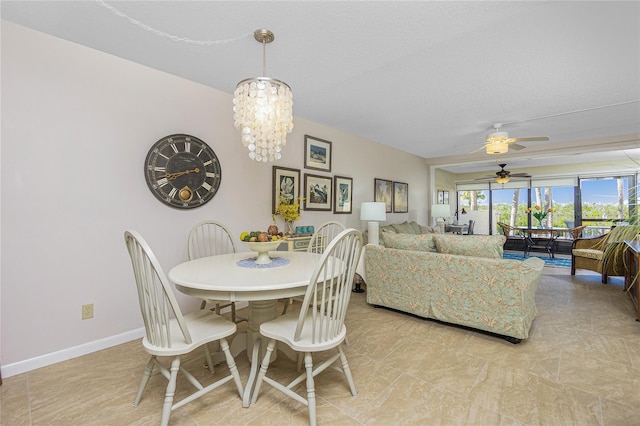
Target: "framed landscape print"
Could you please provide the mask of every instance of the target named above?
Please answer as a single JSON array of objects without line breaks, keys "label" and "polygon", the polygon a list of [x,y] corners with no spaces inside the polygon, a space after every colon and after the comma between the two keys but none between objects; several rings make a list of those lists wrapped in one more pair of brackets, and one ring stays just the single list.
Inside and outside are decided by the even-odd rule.
[{"label": "framed landscape print", "polygon": [[392,211],[393,182],[389,180],[374,178],[374,202],[384,202],[386,207],[386,212],[389,213]]},{"label": "framed landscape print", "polygon": [[353,179],[348,177],[334,176],[334,193],[335,193],[333,210],[334,214],[352,214],[352,201]]},{"label": "framed landscape print", "polygon": [[305,135],[305,149],[304,168],[330,172],[331,170],[332,142],[324,140],[307,135]]},{"label": "framed landscape print", "polygon": [[400,182],[393,182],[393,213],[408,213],[408,184]]},{"label": "framed landscape print", "polygon": [[304,210],[317,211],[331,211],[332,199],[332,178],[330,177],[308,174],[304,174],[304,184],[305,188],[304,195]]},{"label": "framed landscape print", "polygon": [[295,199],[299,197],[300,191],[300,170],[288,168],[273,166],[272,193],[272,213],[276,213],[274,212],[280,201],[281,194],[288,203],[293,203]]}]

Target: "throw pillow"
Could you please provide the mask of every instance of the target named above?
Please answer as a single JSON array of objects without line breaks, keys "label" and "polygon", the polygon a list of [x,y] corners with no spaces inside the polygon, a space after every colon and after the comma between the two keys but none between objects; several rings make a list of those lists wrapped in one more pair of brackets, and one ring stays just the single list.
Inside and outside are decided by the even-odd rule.
[{"label": "throw pillow", "polygon": [[406,221],[400,224],[391,224],[391,226],[397,233],[408,234],[414,234],[413,229],[410,224]]},{"label": "throw pillow", "polygon": [[417,222],[413,221],[408,223],[410,224],[409,225],[412,230],[412,232],[410,233],[417,234],[422,234],[421,229],[421,227]]},{"label": "throw pillow", "polygon": [[428,226],[419,225],[420,229],[420,233],[423,234],[435,233],[439,231],[436,228]]},{"label": "throw pillow", "polygon": [[436,252],[436,246],[433,238],[434,234],[422,234],[418,235],[406,234],[383,233],[385,247],[404,250],[408,250],[428,252]]},{"label": "throw pillow", "polygon": [[507,239],[502,235],[462,235],[440,234],[434,234],[434,239],[438,253],[442,253],[477,257],[501,259],[503,256],[503,246]]}]

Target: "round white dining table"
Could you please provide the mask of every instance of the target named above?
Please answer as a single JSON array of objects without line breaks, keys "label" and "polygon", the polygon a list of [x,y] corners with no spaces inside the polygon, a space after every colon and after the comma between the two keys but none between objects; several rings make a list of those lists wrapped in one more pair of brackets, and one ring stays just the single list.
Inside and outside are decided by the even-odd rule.
[{"label": "round white dining table", "polygon": [[[253,343],[259,336],[260,324],[277,317],[277,300],[305,294],[308,283],[315,268],[321,259],[321,255],[305,252],[273,251],[270,256],[280,258],[282,263],[289,262],[285,265],[272,267],[262,265],[253,267],[246,267],[239,264],[257,256],[253,252],[244,252],[206,257],[185,262],[174,267],[168,273],[169,278],[180,292],[197,298],[234,301],[249,301],[248,331],[245,339],[237,338],[232,342],[231,349],[234,357],[243,350],[247,350],[247,356],[251,358]],[[243,406],[248,406],[252,386],[257,366],[252,365],[252,369],[243,400]]]}]

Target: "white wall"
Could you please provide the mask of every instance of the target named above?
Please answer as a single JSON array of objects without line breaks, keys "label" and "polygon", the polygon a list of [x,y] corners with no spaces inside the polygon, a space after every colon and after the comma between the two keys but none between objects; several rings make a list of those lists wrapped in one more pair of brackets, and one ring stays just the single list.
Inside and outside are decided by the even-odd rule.
[{"label": "white wall", "polygon": [[[1,230],[0,364],[5,377],[37,366],[57,360],[53,353],[77,354],[91,350],[91,343],[125,335],[142,327],[129,259],[123,241],[123,231],[133,227],[145,237],[166,269],[186,259],[186,237],[191,226],[204,218],[214,218],[227,224],[233,233],[239,235],[242,230],[265,228],[271,223],[271,198],[272,164],[251,163],[232,123],[231,95],[97,51],[2,21]],[[354,177],[354,214],[334,216],[325,212],[304,212],[299,224],[318,225],[332,218],[364,231],[359,218],[359,203],[373,199],[373,177],[409,183],[409,214],[388,214],[388,223],[412,220],[427,224],[427,169],[423,159],[297,117],[279,166],[303,169],[304,134],[308,134],[333,142],[332,174]],[[187,211],[169,208],[155,199],[145,184],[143,164],[148,148],[160,138],[173,133],[189,133],[202,139],[214,149],[222,164],[222,184],[214,199],[203,207]],[[95,318],[81,321],[81,304],[95,303]],[[183,310],[196,309],[197,302],[181,295]]]}]

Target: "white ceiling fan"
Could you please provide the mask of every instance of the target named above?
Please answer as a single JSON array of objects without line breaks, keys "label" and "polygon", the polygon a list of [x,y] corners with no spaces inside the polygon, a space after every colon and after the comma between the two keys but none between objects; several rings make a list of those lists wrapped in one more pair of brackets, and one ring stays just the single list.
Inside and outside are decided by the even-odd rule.
[{"label": "white ceiling fan", "polygon": [[525,148],[525,146],[516,144],[516,142],[526,142],[545,141],[549,141],[549,138],[545,136],[537,137],[514,138],[510,138],[506,131],[501,131],[502,123],[497,123],[493,125],[494,131],[490,133],[486,136],[485,144],[481,147],[471,152],[474,153],[484,149],[487,154],[503,154],[508,152],[509,147],[518,150]]}]

